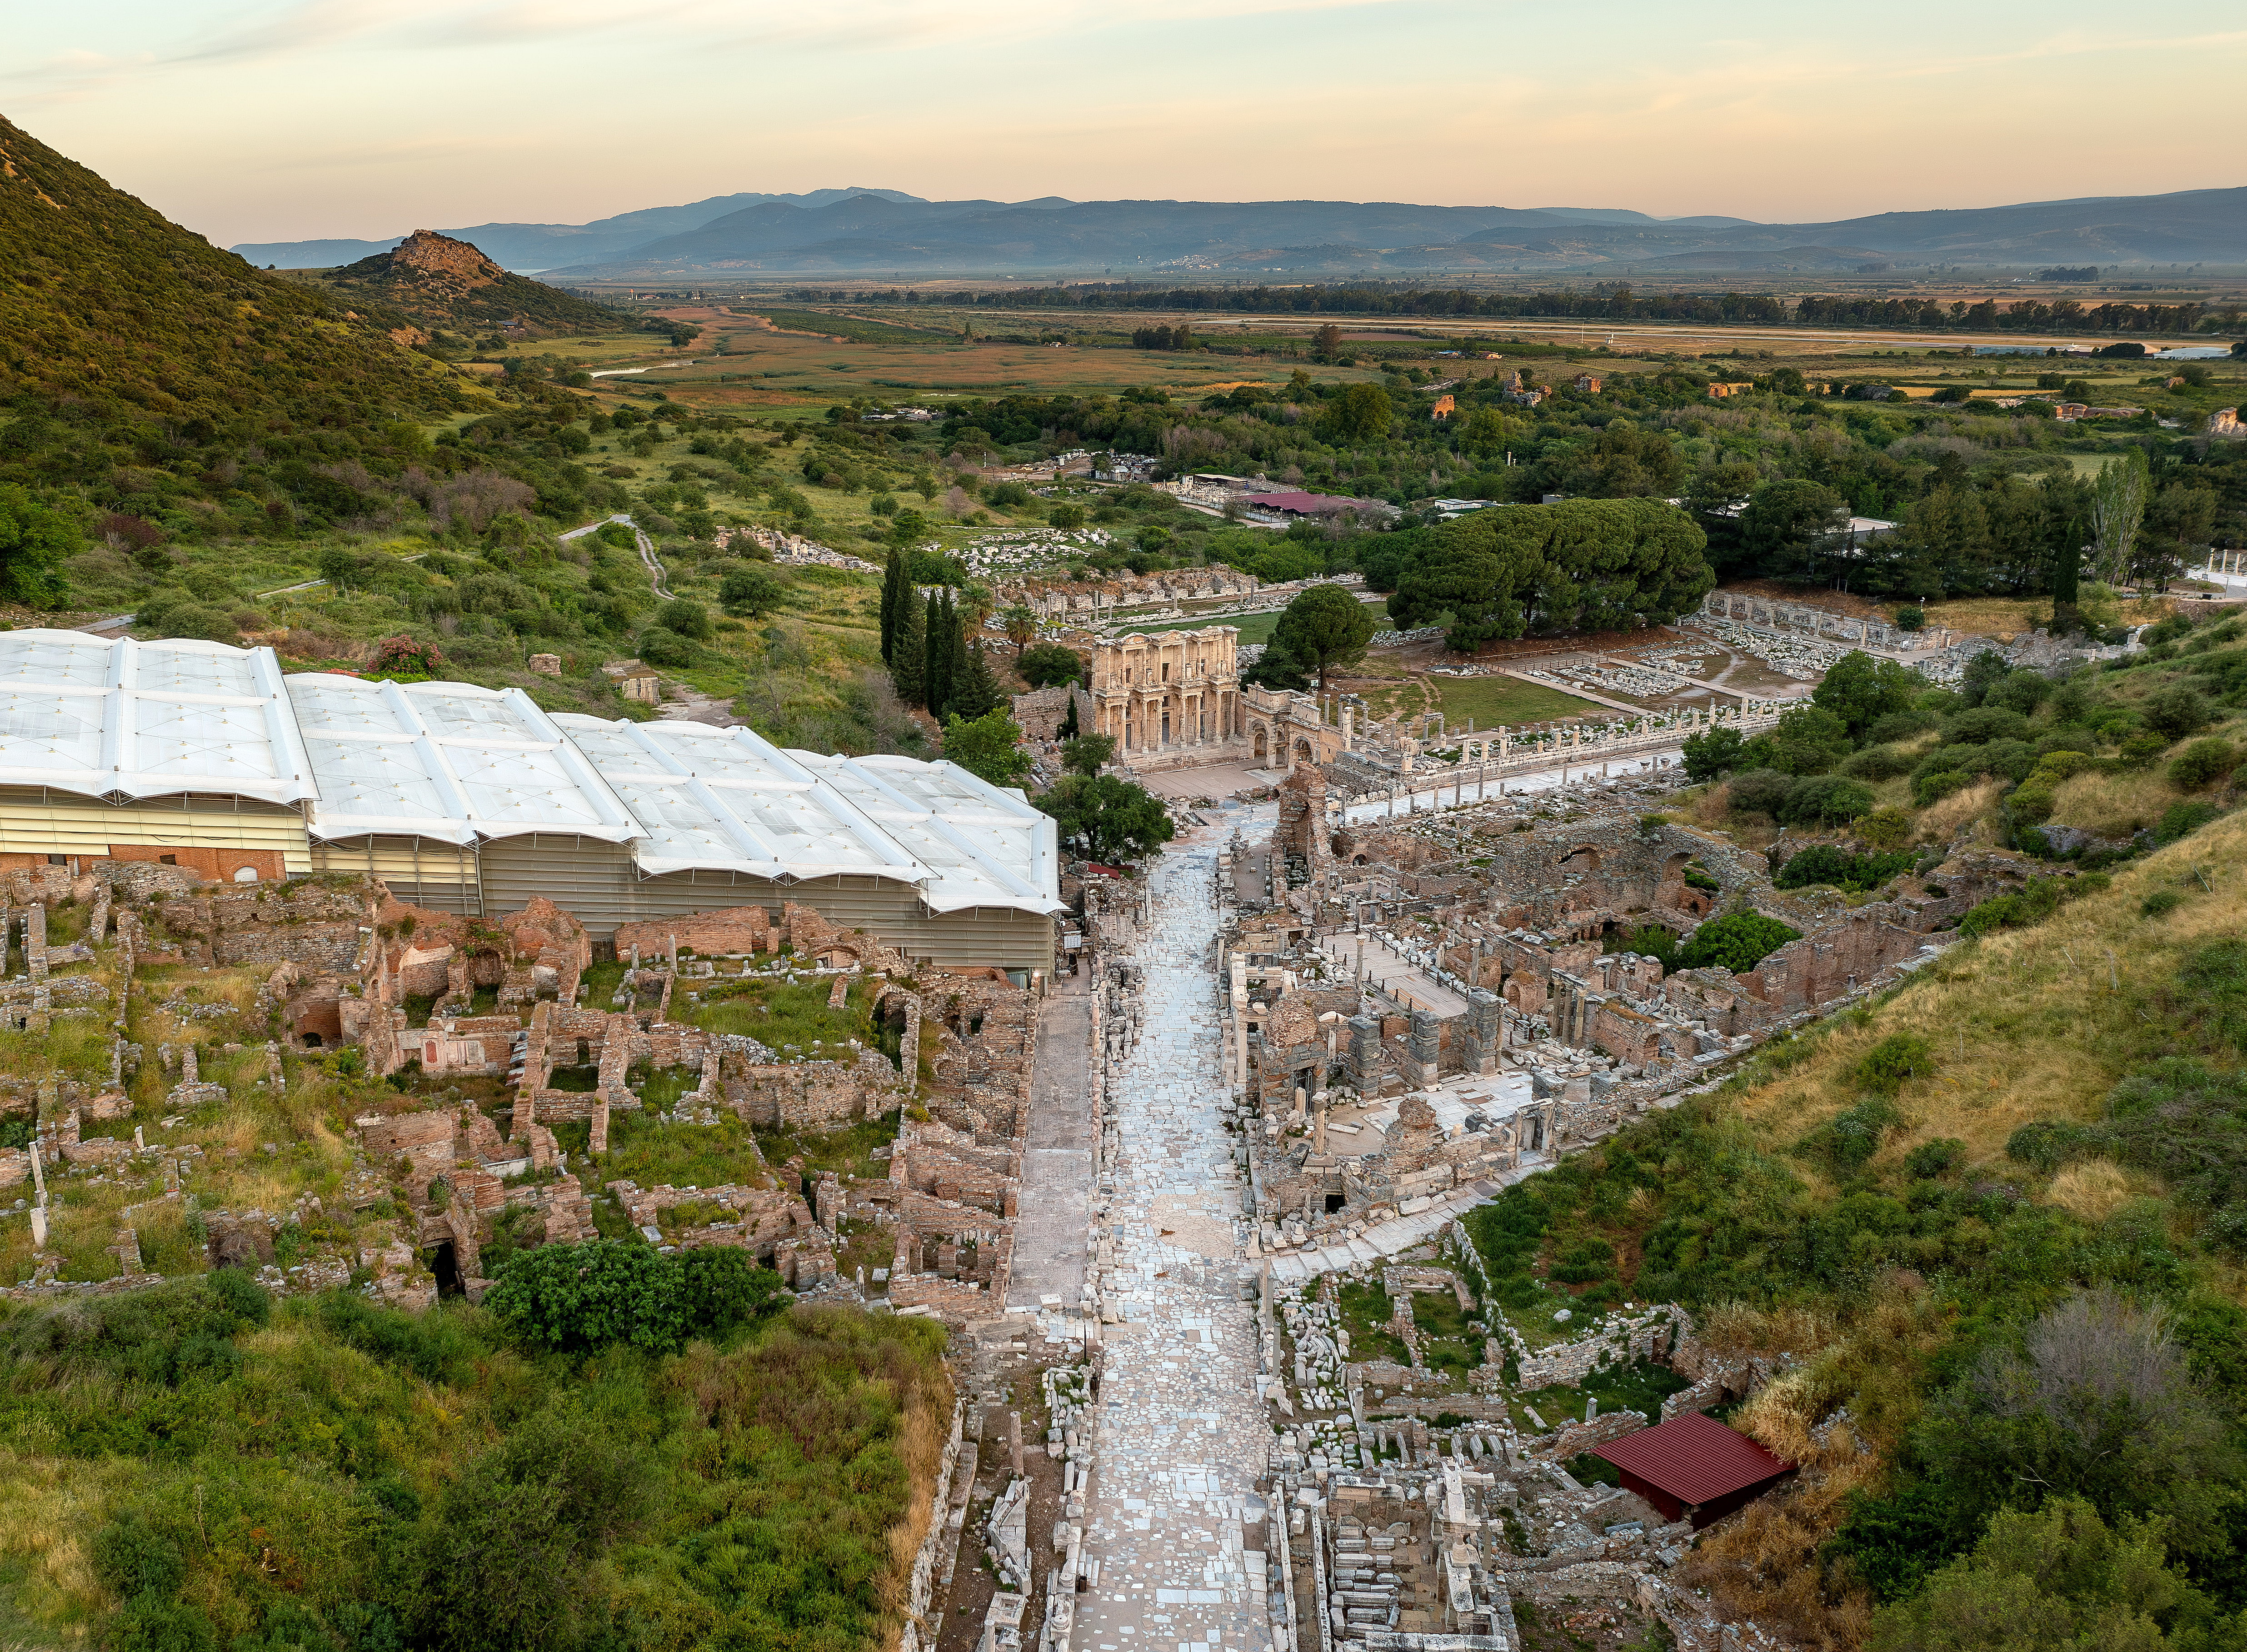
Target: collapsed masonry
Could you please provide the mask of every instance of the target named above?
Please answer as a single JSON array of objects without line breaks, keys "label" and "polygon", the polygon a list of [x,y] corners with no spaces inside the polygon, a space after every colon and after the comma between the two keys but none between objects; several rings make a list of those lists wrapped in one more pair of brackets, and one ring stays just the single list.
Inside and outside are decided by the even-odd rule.
[{"label": "collapsed masonry", "polygon": [[[1485,1197],[1492,1184],[1613,1130],[1742,1050],[1926,961],[1962,912],[1998,886],[2001,868],[1953,864],[1936,884],[1907,877],[1894,899],[1852,908],[1832,898],[1775,890],[1765,858],[1684,825],[1615,809],[1514,799],[1390,823],[1337,827],[1315,772],[1299,768],[1281,790],[1278,823],[1267,843],[1235,843],[1220,862],[1219,894],[1235,908],[1222,945],[1219,984],[1226,1069],[1246,1132],[1250,1171],[1267,1248],[1321,1247],[1449,1199]],[[1669,971],[1654,957],[1619,948],[1649,925],[1684,941],[1711,918],[1744,908],[1776,918],[1801,933],[1741,974],[1719,966]]]},{"label": "collapsed masonry", "polygon": [[[593,950],[583,924],[543,898],[494,923],[411,906],[374,878],[329,876],[281,884],[215,886],[180,867],[119,862],[73,880],[57,867],[10,871],[0,939],[26,966],[24,980],[0,986],[0,1005],[40,1032],[58,1014],[124,1018],[140,963],[255,968],[248,1002],[182,980],[155,1004],[190,1026],[250,1024],[281,1034],[263,1045],[191,1037],[160,1048],[167,1128],[242,1085],[284,1085],[284,1050],[398,1080],[403,1089],[352,1122],[359,1163],[345,1191],[358,1210],[398,1209],[391,1239],[282,1271],[274,1266],[278,1214],[197,1211],[214,1264],[250,1266],[277,1288],[317,1288],[364,1268],[379,1296],[412,1306],[449,1288],[481,1292],[487,1250],[593,1238],[599,1198],[659,1246],[741,1246],[802,1292],[859,1297],[867,1280],[837,1276],[837,1235],[847,1223],[886,1231],[888,1266],[875,1270],[894,1308],[960,1322],[993,1314],[1007,1285],[1035,1030],[1031,994],[996,970],[912,973],[904,957],[802,906],[731,908],[623,928],[615,942],[628,966],[607,1006],[585,1002]],[[27,1115],[35,1129],[30,1146],[0,1150],[0,1189],[32,1183],[34,1243],[46,1244],[46,1175],[160,1168],[172,1200],[199,1151],[116,1137],[144,1051],[114,1038],[107,1083],[0,1075],[0,1119]],[[713,1123],[727,1112],[748,1126],[734,1186],[587,1189],[577,1178],[623,1112],[658,1124]],[[780,983],[827,986],[830,1009],[864,1008],[874,1035],[800,1051],[693,1025],[700,1003]],[[816,1144],[831,1132],[898,1120],[882,1174],[810,1173],[802,1155],[766,1164],[755,1134]],[[129,1232],[118,1243],[124,1286],[148,1280]],[[67,913],[79,939],[49,946],[50,915]]]},{"label": "collapsed masonry", "polygon": [[[1353,1355],[1332,1274],[1308,1286],[1282,1284],[1267,1268],[1256,1289],[1264,1392],[1278,1415],[1267,1497],[1281,1513],[1277,1553],[1289,1555],[1297,1649],[1316,1644],[1346,1652],[1511,1652],[1520,1645],[1514,1604],[1526,1600],[1540,1611],[1610,1609],[1620,1622],[1656,1619],[1687,1652],[1764,1644],[1748,1626],[1719,1623],[1699,1598],[1670,1577],[1718,1509],[1663,1510],[1629,1487],[1580,1481],[1567,1466],[1578,1456],[1643,1430],[1658,1419],[1588,1402],[1585,1416],[1547,1418],[1507,1397],[1498,1366],[1507,1352],[1519,1361],[1516,1391],[1581,1382],[1595,1368],[1636,1360],[1662,1361],[1693,1382],[1663,1403],[1662,1423],[1751,1393],[1779,1369],[1705,1344],[1690,1315],[1674,1305],[1616,1319],[1572,1342],[1532,1349],[1482,1293],[1492,1336],[1485,1363],[1468,1389],[1435,1381],[1425,1368]],[[1443,1237],[1455,1266],[1437,1266],[1438,1246],[1415,1249],[1419,1263],[1383,1271],[1402,1328],[1410,1327],[1413,1295],[1431,1293],[1472,1303],[1465,1276],[1481,1266],[1462,1229],[1452,1224]]]}]

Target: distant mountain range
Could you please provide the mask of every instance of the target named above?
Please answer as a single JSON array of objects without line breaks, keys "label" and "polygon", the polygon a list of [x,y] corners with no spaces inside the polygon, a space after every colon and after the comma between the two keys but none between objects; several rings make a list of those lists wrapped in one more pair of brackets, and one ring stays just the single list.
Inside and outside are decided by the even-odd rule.
[{"label": "distant mountain range", "polygon": [[[1847,270],[1868,266],[2247,263],[2247,188],[1881,215],[1824,223],[1768,224],[1718,215],[1663,220],[1626,209],[1470,208],[1329,201],[930,201],[891,189],[832,189],[793,195],[744,194],[630,213],[581,225],[487,224],[447,230],[509,268],[555,281],[717,279],[835,273],[1090,272],[1178,276],[1498,271]],[[249,243],[233,249],[254,264],[305,269],[352,262],[397,246],[389,241]]]}]

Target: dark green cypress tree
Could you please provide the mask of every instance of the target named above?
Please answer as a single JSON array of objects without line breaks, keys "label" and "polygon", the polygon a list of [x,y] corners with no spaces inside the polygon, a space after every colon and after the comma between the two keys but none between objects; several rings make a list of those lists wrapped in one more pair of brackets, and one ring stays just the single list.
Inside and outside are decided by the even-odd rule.
[{"label": "dark green cypress tree", "polygon": [[926,666],[923,609],[909,585],[904,591],[897,610],[891,665],[891,679],[899,697],[910,707],[919,707],[925,701]]},{"label": "dark green cypress tree", "polygon": [[980,644],[966,646],[964,662],[953,685],[950,710],[966,720],[975,720],[1007,701],[990,667],[983,647]]},{"label": "dark green cypress tree", "polygon": [[894,645],[903,599],[909,599],[910,587],[906,580],[902,552],[893,547],[887,560],[880,602],[880,643],[882,657],[885,664],[892,662]]},{"label": "dark green cypress tree", "polygon": [[932,593],[927,601],[925,625],[925,651],[924,706],[939,717],[949,701],[956,630],[946,593]]},{"label": "dark green cypress tree", "polygon": [[969,672],[971,651],[966,638],[967,617],[960,612],[956,602],[948,596],[946,605],[951,622],[953,652],[947,677],[948,699],[945,714],[957,708],[962,689]]}]

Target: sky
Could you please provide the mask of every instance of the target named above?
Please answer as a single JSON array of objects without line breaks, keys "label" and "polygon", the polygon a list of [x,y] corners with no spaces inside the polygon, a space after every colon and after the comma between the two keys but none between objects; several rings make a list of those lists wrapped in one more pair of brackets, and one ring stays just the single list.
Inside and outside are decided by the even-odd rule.
[{"label": "sky", "polygon": [[1625,207],[1662,216],[1722,213],[1766,222],[1820,222],[1878,212],[2247,184],[2247,14],[2232,0],[2138,9],[2067,0],[1895,0],[1879,7],[1822,0],[74,0],[12,11],[0,113],[218,244],[336,236],[368,238],[498,222],[573,222],[735,192],[880,186],[933,198],[1380,199],[1452,205]]}]

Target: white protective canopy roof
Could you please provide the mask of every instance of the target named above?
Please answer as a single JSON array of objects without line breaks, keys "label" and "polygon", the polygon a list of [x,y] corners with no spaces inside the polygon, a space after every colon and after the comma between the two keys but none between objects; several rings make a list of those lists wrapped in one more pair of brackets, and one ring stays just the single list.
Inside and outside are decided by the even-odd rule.
[{"label": "white protective canopy roof", "polygon": [[373,682],[327,673],[304,673],[285,679],[319,788],[310,829],[317,838],[335,839],[372,833],[415,835],[457,843],[538,832],[569,833],[621,843],[641,835],[638,823],[549,715],[519,690],[492,691],[465,684]]},{"label": "white protective canopy roof", "polygon": [[49,786],[88,796],[135,798],[188,793],[238,795],[285,806],[316,795],[315,778],[284,694],[284,679],[271,649],[242,650],[193,639],[110,640],[74,631],[26,629],[0,633],[0,784]]},{"label": "white protective canopy roof", "polygon": [[566,713],[555,719],[635,816],[646,835],[633,844],[635,861],[650,875],[698,868],[732,870],[764,877],[813,877],[847,873],[880,875],[918,883],[925,874],[918,863],[798,763],[748,728],[719,728],[685,721],[614,722]]},{"label": "white protective canopy roof", "polygon": [[926,869],[921,892],[925,905],[937,913],[980,906],[1012,907],[1042,914],[1057,913],[1058,862],[1055,823],[1017,796],[990,785],[957,765],[884,755],[855,759],[795,751],[789,754],[824,781]]},{"label": "white protective canopy roof", "polygon": [[[947,764],[925,764],[905,758],[850,759],[779,749],[748,728],[718,728],[686,721],[613,722],[564,713],[554,719],[639,821],[647,835],[632,844],[635,862],[650,875],[694,869],[727,870],[782,880],[850,874],[884,876],[913,884],[932,911],[1001,905],[1044,914],[1059,910],[1053,822],[1027,804]],[[901,775],[922,786],[967,829],[965,833],[925,802],[886,782]],[[1044,826],[1042,861],[1036,851],[1039,823]]]},{"label": "white protective canopy roof", "polygon": [[912,884],[932,912],[992,905],[1044,915],[1060,911],[1055,823],[1017,794],[991,786],[957,765],[896,757],[848,758],[778,749],[751,730],[664,720],[643,723],[545,713],[524,693],[441,682],[400,684],[318,672],[284,676],[273,652],[190,640],[108,641],[74,631],[0,631],[0,784],[41,785],[89,796],[137,797],[195,792],[309,804],[309,830],[318,839],[407,834],[460,844],[543,831],[627,843],[644,874],[723,869],[782,881],[843,875],[881,876]]}]

